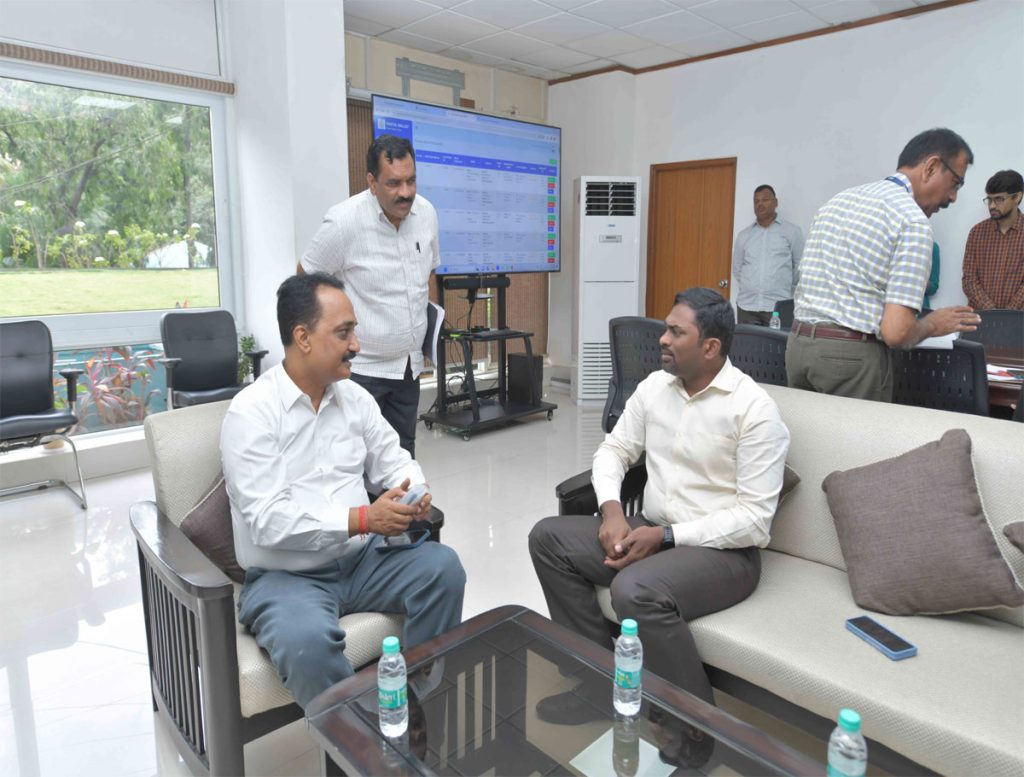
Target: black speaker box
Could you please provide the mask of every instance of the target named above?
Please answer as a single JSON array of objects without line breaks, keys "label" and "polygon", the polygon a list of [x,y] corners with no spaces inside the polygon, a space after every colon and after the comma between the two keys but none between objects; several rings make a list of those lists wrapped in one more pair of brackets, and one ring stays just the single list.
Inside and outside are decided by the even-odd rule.
[{"label": "black speaker box", "polygon": [[[521,404],[535,405],[541,401],[543,363],[541,355],[533,355],[531,364],[525,353],[511,353],[507,355],[508,371],[508,394],[510,401]],[[534,389],[532,398],[530,391],[531,383]]]}]

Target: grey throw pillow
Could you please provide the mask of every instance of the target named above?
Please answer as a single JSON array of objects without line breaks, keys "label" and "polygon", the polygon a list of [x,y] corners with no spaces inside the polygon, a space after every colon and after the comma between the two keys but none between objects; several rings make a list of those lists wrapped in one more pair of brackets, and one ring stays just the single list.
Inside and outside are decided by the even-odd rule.
[{"label": "grey throw pillow", "polygon": [[933,614],[1024,604],[1024,594],[998,548],[990,526],[984,514],[971,459],[971,440],[964,429],[946,431],[942,438],[894,458],[827,476],[822,483],[836,527],[855,602],[863,608],[892,615]]},{"label": "grey throw pillow", "polygon": [[784,477],[777,507],[778,508],[789,494],[801,480],[796,471],[787,463],[784,469]]},{"label": "grey throw pillow", "polygon": [[1024,521],[1017,521],[1004,526],[1003,533],[1015,547],[1024,552]]},{"label": "grey throw pillow", "polygon": [[235,554],[230,506],[223,475],[219,475],[207,492],[183,519],[180,527],[183,533],[220,569],[231,579],[238,583],[244,583],[245,572],[239,565]]}]

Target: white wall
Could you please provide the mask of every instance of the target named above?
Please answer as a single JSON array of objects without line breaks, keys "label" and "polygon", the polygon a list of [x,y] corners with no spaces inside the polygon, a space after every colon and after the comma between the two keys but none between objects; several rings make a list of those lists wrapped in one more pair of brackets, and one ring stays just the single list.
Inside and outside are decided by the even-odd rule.
[{"label": "white wall", "polygon": [[[582,145],[583,154],[565,154],[563,192],[579,174],[641,174],[646,197],[650,164],[737,156],[736,231],[753,221],[752,191],[759,183],[771,183],[778,193],[780,216],[807,228],[816,209],[838,190],[889,175],[904,144],[916,133],[932,126],[948,126],[961,134],[972,147],[976,158],[958,202],[931,219],[942,254],[940,289],[932,304],[943,305],[963,302],[959,269],[969,227],[988,216],[981,201],[988,176],[1002,168],[1024,169],[1024,110],[1020,78],[1024,70],[1024,4],[1016,0],[985,0],[912,17],[633,77],[608,75],[552,86],[549,91],[549,121],[563,127],[563,150]],[[565,277],[552,280],[549,348],[553,358],[569,354],[570,327],[562,325],[560,312],[571,305],[571,289]],[[622,125],[618,104],[634,106],[632,129]],[[666,311],[646,311],[658,318]],[[646,265],[646,240],[641,264]]]},{"label": "white wall", "polygon": [[0,37],[11,42],[163,69],[182,71],[204,76],[220,77],[222,72],[219,50],[215,0],[0,0]]},{"label": "white wall", "polygon": [[334,0],[261,0],[257,2],[231,0],[225,4],[225,30],[228,76],[236,85],[234,108],[236,190],[234,200],[239,219],[243,291],[244,325],[270,353],[268,366],[284,357],[276,323],[276,287],[294,272],[298,258],[307,246],[328,208],[348,195],[343,15],[341,3]]}]

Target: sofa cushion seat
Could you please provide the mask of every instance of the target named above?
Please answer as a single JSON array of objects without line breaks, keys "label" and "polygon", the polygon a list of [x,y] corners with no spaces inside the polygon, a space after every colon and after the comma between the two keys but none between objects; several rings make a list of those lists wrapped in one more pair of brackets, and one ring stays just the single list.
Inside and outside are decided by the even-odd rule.
[{"label": "sofa cushion seat", "polygon": [[1024,664],[1024,631],[1011,624],[971,613],[940,616],[896,617],[866,613],[918,647],[918,656],[895,663],[845,629],[845,619],[864,613],[853,601],[846,574],[829,566],[773,551],[762,551],[763,568],[760,584],[752,596],[732,608],[695,620],[691,625],[703,661],[768,690],[823,717],[832,719],[841,707],[852,707],[861,714],[866,736],[937,772],[951,774],[1024,774]]},{"label": "sofa cushion seat", "polygon": [[[236,647],[238,659],[241,714],[247,718],[260,713],[293,703],[295,699],[282,683],[266,652],[259,645],[243,624],[236,620]],[[345,655],[355,669],[378,659],[382,640],[387,636],[402,635],[404,615],[368,612],[346,615],[339,619],[339,626],[346,631],[346,646]],[[240,586],[235,585],[236,603]]]}]

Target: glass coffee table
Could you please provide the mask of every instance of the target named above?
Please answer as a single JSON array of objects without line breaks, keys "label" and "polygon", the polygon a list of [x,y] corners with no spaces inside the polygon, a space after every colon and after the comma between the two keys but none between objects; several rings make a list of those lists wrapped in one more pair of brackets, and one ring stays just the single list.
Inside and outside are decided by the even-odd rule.
[{"label": "glass coffee table", "polygon": [[[612,704],[613,653],[525,608],[508,605],[485,613],[434,639],[405,652],[409,677],[410,722],[406,735],[388,740],[379,732],[375,665],[365,668],[316,697],[306,711],[308,727],[323,753],[323,775],[614,775],[661,777],[688,774],[824,774],[825,767],[750,725],[645,671],[643,681],[643,702],[639,716],[631,719],[615,715]],[[568,691],[555,723],[542,721],[535,710],[538,700]]]}]

